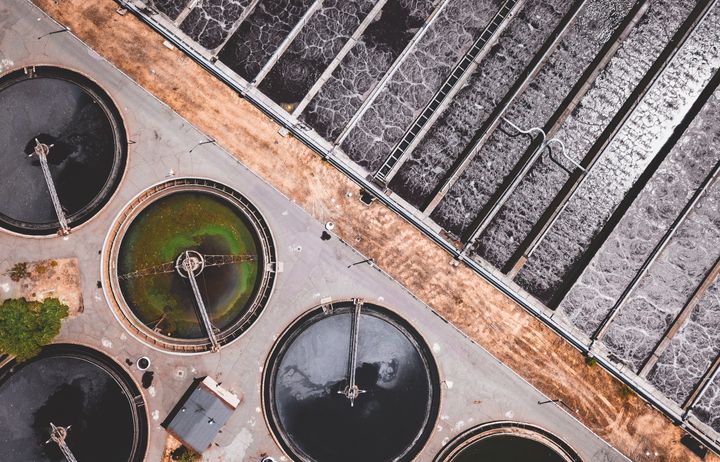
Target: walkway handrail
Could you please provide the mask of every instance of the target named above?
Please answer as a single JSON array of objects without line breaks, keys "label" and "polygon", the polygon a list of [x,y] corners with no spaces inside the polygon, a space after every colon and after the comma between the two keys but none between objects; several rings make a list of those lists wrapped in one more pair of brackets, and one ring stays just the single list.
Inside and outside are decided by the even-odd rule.
[{"label": "walkway handrail", "polygon": [[34,148],[34,152],[30,155],[31,157],[36,156],[39,160],[45,181],[46,182],[53,206],[61,228],[61,234],[66,235],[70,233],[70,229],[64,212],[63,211],[51,174],[47,160],[50,149],[53,145],[47,145],[41,142],[36,138],[35,140],[36,144]]},{"label": "walkway handrail", "polygon": [[220,346],[213,326],[211,322],[199,289],[195,275],[195,269],[191,263],[186,264],[190,258],[189,253],[185,251],[185,259],[182,263],[182,268],[186,273],[190,283],[197,305],[198,310],[200,314],[201,320],[206,330],[208,337],[212,344],[212,351],[216,352],[220,350]]}]

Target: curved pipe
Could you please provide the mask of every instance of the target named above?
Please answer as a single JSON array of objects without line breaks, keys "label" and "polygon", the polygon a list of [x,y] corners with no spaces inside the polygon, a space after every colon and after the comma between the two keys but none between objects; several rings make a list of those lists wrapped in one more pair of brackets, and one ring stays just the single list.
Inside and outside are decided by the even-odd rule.
[{"label": "curved pipe", "polygon": [[542,142],[541,146],[546,145],[546,134],[541,128],[537,127],[533,127],[527,130],[522,129],[506,118],[502,116],[502,120],[508,124],[512,127],[517,131],[522,134],[532,135],[533,132],[541,134]]},{"label": "curved pipe", "polygon": [[567,155],[566,150],[564,143],[560,140],[556,138],[553,138],[544,143],[548,148],[550,144],[554,142],[559,144],[561,148],[561,154],[571,163],[577,168],[581,170],[583,173],[587,173],[586,169],[573,159]]},{"label": "curved pipe", "polygon": [[553,157],[551,148],[550,147],[551,143],[556,143],[560,145],[561,149],[560,153],[564,157],[573,165],[584,173],[586,173],[586,169],[573,159],[567,155],[566,148],[564,144],[561,140],[554,138],[547,140],[546,137],[546,133],[540,127],[533,127],[527,130],[522,129],[506,118],[502,116],[502,120],[508,124],[521,134],[532,135],[534,133],[539,133],[541,137],[541,144],[539,149],[541,150],[547,147],[549,150],[551,160],[566,171],[568,170],[557,160]]}]

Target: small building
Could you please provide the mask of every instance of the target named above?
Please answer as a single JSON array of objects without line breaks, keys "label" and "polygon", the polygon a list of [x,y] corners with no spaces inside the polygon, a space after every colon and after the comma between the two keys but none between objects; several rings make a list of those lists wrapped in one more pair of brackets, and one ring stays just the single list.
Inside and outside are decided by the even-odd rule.
[{"label": "small building", "polygon": [[205,377],[194,382],[165,420],[162,425],[170,433],[187,447],[198,453],[205,451],[213,442],[217,434],[229,419],[239,403],[239,398],[234,394],[222,388],[216,381],[209,377]]}]

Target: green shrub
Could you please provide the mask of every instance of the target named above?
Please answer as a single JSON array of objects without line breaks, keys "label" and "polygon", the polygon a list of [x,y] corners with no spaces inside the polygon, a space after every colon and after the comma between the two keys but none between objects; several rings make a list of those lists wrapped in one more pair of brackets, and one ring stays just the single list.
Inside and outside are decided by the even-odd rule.
[{"label": "green shrub", "polygon": [[200,460],[200,455],[183,445],[175,449],[171,454],[171,458],[176,461],[183,462],[195,462]]},{"label": "green shrub", "polygon": [[18,282],[22,279],[30,276],[30,274],[27,270],[28,263],[24,262],[20,262],[15,264],[9,271],[8,273],[12,281]]},{"label": "green shrub", "polygon": [[43,346],[51,342],[60,332],[62,318],[68,317],[69,309],[56,298],[45,299],[41,302],[35,301],[28,301],[24,298],[17,299],[6,299],[0,306],[0,353],[8,354],[16,357],[17,362],[23,362],[37,355]]}]

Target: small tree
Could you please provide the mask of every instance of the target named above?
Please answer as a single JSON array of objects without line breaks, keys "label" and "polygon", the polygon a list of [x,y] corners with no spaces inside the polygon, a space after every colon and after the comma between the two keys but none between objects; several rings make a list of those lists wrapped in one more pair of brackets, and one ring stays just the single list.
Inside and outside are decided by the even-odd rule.
[{"label": "small tree", "polygon": [[45,299],[41,302],[35,301],[28,301],[24,298],[17,299],[7,299],[0,306],[0,352],[15,356],[18,362],[23,362],[37,355],[43,346],[49,343],[57,336],[60,331],[62,319],[68,316],[69,309],[56,298]]},{"label": "small tree", "polygon": [[183,462],[194,462],[200,460],[200,455],[183,445],[182,445],[177,448],[171,453],[171,459],[176,461]]}]

